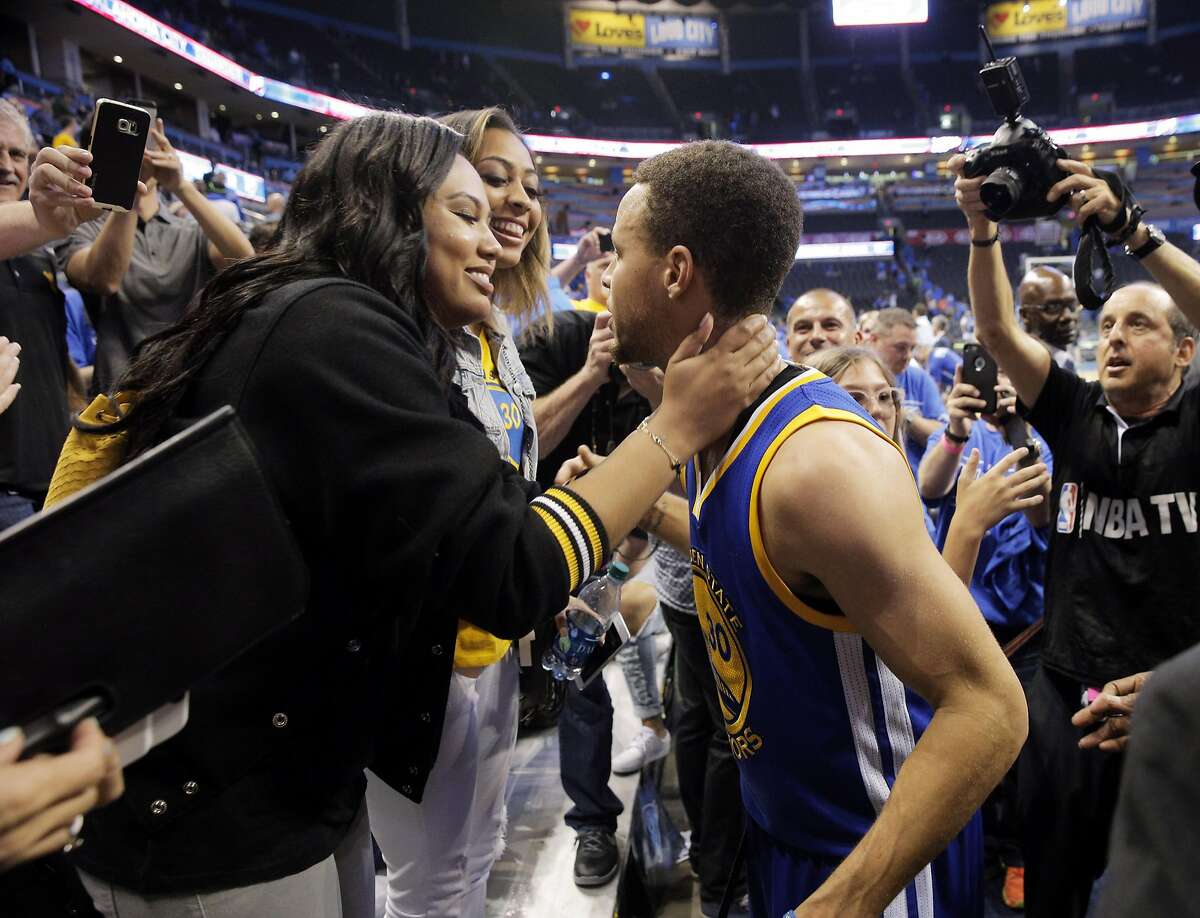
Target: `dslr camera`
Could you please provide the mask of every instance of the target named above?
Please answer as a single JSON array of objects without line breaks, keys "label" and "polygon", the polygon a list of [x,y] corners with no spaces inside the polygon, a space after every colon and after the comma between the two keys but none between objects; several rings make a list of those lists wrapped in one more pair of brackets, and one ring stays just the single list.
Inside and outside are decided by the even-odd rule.
[{"label": "dslr camera", "polygon": [[1052,216],[1066,204],[1067,195],[1051,203],[1045,198],[1052,186],[1068,176],[1056,166],[1056,160],[1069,157],[1035,122],[1021,116],[1021,110],[1029,100],[1029,92],[1015,57],[998,58],[982,25],[980,29],[992,58],[979,72],[993,109],[1004,120],[990,142],[967,152],[964,176],[968,178],[986,177],[980,190],[988,218],[994,222],[1024,220]]}]

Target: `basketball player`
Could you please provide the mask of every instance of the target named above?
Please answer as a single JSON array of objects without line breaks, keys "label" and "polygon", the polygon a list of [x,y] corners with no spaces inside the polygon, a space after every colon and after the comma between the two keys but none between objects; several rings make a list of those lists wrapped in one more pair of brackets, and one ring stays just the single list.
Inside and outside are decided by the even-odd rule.
[{"label": "basketball player", "polygon": [[[756,916],[907,916],[933,918],[982,915],[981,844],[976,809],[1012,763],[1026,734],[1026,713],[1021,688],[966,589],[938,555],[925,530],[913,480],[902,452],[854,401],[820,372],[782,362],[774,384],[738,420],[725,442],[685,465],[695,593],[748,814],[747,868],[752,910]],[[774,164],[734,144],[709,141],[685,145],[642,163],[620,207],[612,236],[617,255],[606,273],[618,361],[665,365],[674,348],[708,311],[723,329],[749,313],[768,311],[793,260],[803,221],[790,181]]]}]

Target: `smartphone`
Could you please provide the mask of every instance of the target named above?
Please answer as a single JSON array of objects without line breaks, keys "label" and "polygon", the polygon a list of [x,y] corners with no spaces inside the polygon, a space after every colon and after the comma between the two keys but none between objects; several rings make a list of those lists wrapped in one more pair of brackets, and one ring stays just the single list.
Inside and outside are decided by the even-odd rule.
[{"label": "smartphone", "polygon": [[43,716],[21,726],[25,739],[21,757],[25,759],[41,754],[59,754],[68,750],[71,733],[77,724],[89,717],[100,717],[109,706],[104,696],[96,694],[78,698]]},{"label": "smartphone", "polygon": [[92,120],[92,133],[88,148],[93,157],[90,167],[92,173],[87,182],[93,193],[93,203],[104,209],[123,212],[132,210],[136,201],[137,187],[151,122],[151,114],[144,109],[110,99],[99,99]]},{"label": "smartphone", "polygon": [[614,617],[605,634],[603,641],[599,642],[583,665],[580,675],[575,680],[578,687],[582,690],[597,677],[630,637],[630,632],[619,611]]},{"label": "smartphone", "polygon": [[614,245],[611,238],[611,233],[607,232],[600,232],[598,235],[599,246],[601,253],[610,253],[614,251]]},{"label": "smartphone", "polygon": [[995,414],[998,406],[998,396],[996,390],[998,382],[998,368],[995,361],[982,346],[976,343],[966,343],[963,348],[963,365],[961,377],[962,382],[973,386],[980,392],[980,396],[986,403],[981,413],[986,415]]}]

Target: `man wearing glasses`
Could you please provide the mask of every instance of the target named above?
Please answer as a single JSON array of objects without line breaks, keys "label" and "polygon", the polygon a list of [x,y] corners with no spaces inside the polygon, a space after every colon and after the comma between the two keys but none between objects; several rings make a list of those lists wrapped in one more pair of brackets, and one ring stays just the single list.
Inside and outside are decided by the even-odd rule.
[{"label": "man wearing glasses", "polygon": [[1076,373],[1074,361],[1068,350],[1077,340],[1079,303],[1071,277],[1054,268],[1040,264],[1027,272],[1018,289],[1018,299],[1021,318],[1026,331],[1047,345],[1056,364],[1069,372]]}]

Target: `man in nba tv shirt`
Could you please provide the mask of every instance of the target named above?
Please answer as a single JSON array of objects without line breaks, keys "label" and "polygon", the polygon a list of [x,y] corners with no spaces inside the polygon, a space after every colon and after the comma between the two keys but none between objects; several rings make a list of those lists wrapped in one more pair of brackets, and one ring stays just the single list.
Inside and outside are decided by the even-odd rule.
[{"label": "man in nba tv shirt", "polygon": [[[982,915],[981,844],[976,809],[1013,761],[1025,735],[1025,709],[1019,685],[968,593],[933,548],[905,456],[852,399],[821,373],[781,362],[774,383],[737,421],[722,446],[686,466],[696,602],[747,807],[747,884],[754,916],[778,918],[794,908],[796,916],[959,918]],[[794,258],[803,219],[791,181],[772,162],[729,142],[690,143],[642,163],[620,207],[612,236],[616,256],[606,275],[619,361],[664,365],[676,345],[705,313],[713,313],[717,330],[771,306]]]},{"label": "man in nba tv shirt", "polygon": [[[1043,344],[1018,327],[995,225],[983,213],[978,180],[958,179],[955,192],[972,234],[968,284],[979,338],[1012,381],[1032,423],[1054,453],[1052,509],[1057,520],[1051,539],[1045,579],[1046,623],[1040,670],[1028,688],[1030,735],[1018,767],[1019,819],[1023,824],[1027,914],[1033,918],[1072,918],[1086,914],[1094,880],[1103,872],[1122,756],[1079,744],[1085,730],[1070,723],[1090,694],[1111,681],[1146,671],[1200,641],[1200,615],[1195,606],[1195,577],[1200,565],[1200,528],[1196,501],[1200,485],[1200,390],[1182,385],[1182,375],[1195,353],[1195,322],[1200,319],[1200,266],[1144,222],[1125,242],[1127,253],[1141,262],[1159,284],[1136,283],[1118,290],[1099,312],[1098,382],[1084,382],[1055,362]],[[1049,192],[1056,198],[1069,193],[1080,223],[1092,217],[1118,233],[1127,215],[1107,184],[1082,163],[1060,161],[1070,176]],[[960,177],[964,157],[957,156],[948,164]]]}]

